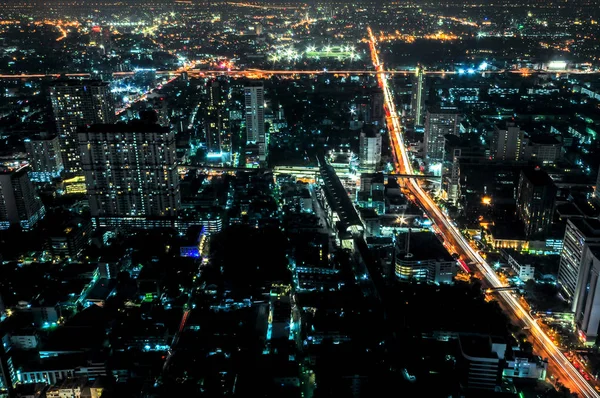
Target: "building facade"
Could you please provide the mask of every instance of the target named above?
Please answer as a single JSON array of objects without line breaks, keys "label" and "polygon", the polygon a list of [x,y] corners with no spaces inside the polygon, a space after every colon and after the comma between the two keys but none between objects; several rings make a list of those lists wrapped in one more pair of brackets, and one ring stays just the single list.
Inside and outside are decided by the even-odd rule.
[{"label": "building facade", "polygon": [[422,67],[418,67],[415,74],[412,87],[411,94],[411,112],[410,114],[414,121],[414,126],[423,126],[423,111],[425,100],[424,92],[425,90],[425,82],[424,71]]},{"label": "building facade", "polygon": [[445,135],[458,135],[459,131],[460,117],[458,113],[453,109],[447,109],[443,108],[433,111],[428,111],[425,119],[424,154],[427,159],[434,161],[443,161],[445,152]]},{"label": "building facade", "polygon": [[34,187],[29,178],[28,173],[28,167],[22,167],[15,170],[6,170],[0,171],[0,230],[7,229],[11,226],[19,226],[25,230],[31,229],[45,216],[45,208],[37,194]]},{"label": "building facade", "polygon": [[82,81],[78,80],[58,80],[50,86],[50,97],[64,165],[66,171],[72,173],[79,173],[81,169],[79,158],[79,152],[77,144],[77,129],[81,126],[100,123],[114,123],[116,119],[114,104],[108,83],[95,80]]},{"label": "building facade", "polygon": [[521,172],[517,189],[517,216],[524,224],[526,238],[534,236],[543,236],[549,232],[552,222],[556,197],[557,189],[552,180],[545,171],[531,168],[525,168]]},{"label": "building facade", "polygon": [[360,166],[374,168],[381,162],[382,138],[381,134],[376,131],[362,131],[360,135],[359,144],[360,151],[359,156]]},{"label": "building facade", "polygon": [[268,145],[265,129],[264,106],[264,86],[261,84],[253,84],[244,87],[245,103],[246,140],[248,144],[256,144],[258,147],[258,151],[259,161],[262,162],[266,161]]},{"label": "building facade", "polygon": [[496,125],[493,134],[491,152],[494,160],[509,161],[517,161],[522,160],[524,148],[524,132],[514,123],[507,122],[505,125],[500,126]]},{"label": "building facade", "polygon": [[31,167],[29,174],[31,180],[35,182],[49,182],[56,178],[60,177],[61,172],[64,170],[63,161],[61,154],[58,136],[35,136],[24,140],[26,150]]},{"label": "building facade", "polygon": [[558,280],[565,298],[572,301],[573,309],[577,308],[579,295],[577,291],[583,287],[578,283],[581,264],[585,249],[589,246],[600,246],[600,221],[593,219],[569,219],[567,223],[559,265]]},{"label": "building facade", "polygon": [[578,336],[583,343],[590,345],[594,345],[597,339],[600,326],[600,282],[599,278],[600,272],[600,247],[587,246],[582,255],[576,292],[576,298],[574,301],[575,321],[578,329]]},{"label": "building facade", "polygon": [[180,206],[179,177],[177,173],[175,135],[168,128],[143,120],[138,120],[127,123],[93,125],[79,132],[79,143],[82,165],[92,217],[175,217]]}]

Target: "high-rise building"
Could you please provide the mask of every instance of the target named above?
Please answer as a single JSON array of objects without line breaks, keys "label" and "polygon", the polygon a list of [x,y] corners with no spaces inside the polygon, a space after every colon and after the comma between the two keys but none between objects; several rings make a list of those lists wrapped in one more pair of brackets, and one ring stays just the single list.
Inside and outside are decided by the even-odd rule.
[{"label": "high-rise building", "polygon": [[359,159],[361,167],[374,168],[381,162],[382,136],[376,129],[368,129],[367,131],[363,130],[360,135],[359,146]]},{"label": "high-rise building", "polygon": [[596,343],[600,326],[600,246],[587,246],[584,250],[581,261],[574,303],[575,320],[578,330],[579,337],[582,342],[592,345]]},{"label": "high-rise building", "polygon": [[10,335],[7,333],[0,333],[0,392],[3,396],[4,392],[8,392],[7,396],[11,396],[18,381],[17,374],[15,371],[10,353],[11,347]]},{"label": "high-rise building", "polygon": [[524,132],[514,123],[508,122],[504,125],[496,125],[493,134],[491,152],[494,159],[504,161],[517,161],[522,160],[524,148]]},{"label": "high-rise building", "polygon": [[50,86],[50,98],[52,105],[53,113],[59,138],[64,167],[67,172],[78,173],[81,169],[77,144],[77,129],[81,126],[100,123],[114,123],[116,119],[114,104],[108,84],[97,80],[82,81],[78,80],[57,80]]},{"label": "high-rise building", "polygon": [[62,155],[61,157],[60,146],[58,136],[38,135],[24,140],[25,146],[32,169],[29,173],[31,180],[37,182],[50,182],[53,178],[58,178],[64,169]]},{"label": "high-rise building", "polygon": [[460,115],[457,113],[455,108],[442,108],[432,111],[427,111],[425,122],[424,149],[426,158],[439,161],[444,160],[445,148],[445,135],[458,135],[459,131]]},{"label": "high-rise building", "polygon": [[448,181],[448,200],[452,205],[456,206],[460,197],[460,158],[462,153],[461,149],[454,149],[453,158],[452,163],[451,170]]},{"label": "high-rise building", "polygon": [[551,226],[557,189],[553,181],[546,172],[538,168],[527,167],[521,171],[517,191],[517,213],[518,217],[524,224],[526,237],[538,236],[542,236],[548,233]]},{"label": "high-rise building", "polygon": [[268,145],[265,129],[264,112],[264,86],[260,83],[244,86],[245,100],[245,117],[246,125],[247,143],[252,144],[257,144],[259,153],[259,161],[264,162],[266,161]]},{"label": "high-rise building", "polygon": [[370,104],[370,114],[367,122],[372,122],[377,125],[383,124],[385,120],[384,107],[384,94],[382,89],[376,89],[371,92],[369,100]]},{"label": "high-rise building", "polygon": [[205,137],[208,153],[208,157],[226,161],[230,158],[231,148],[231,140],[229,128],[229,119],[228,94],[225,82],[214,80],[209,83],[208,88],[208,97],[205,124]]},{"label": "high-rise building", "polygon": [[578,285],[580,267],[582,262],[584,252],[587,247],[596,247],[600,246],[600,221],[593,219],[568,219],[566,229],[563,241],[563,247],[559,264],[558,281],[562,289],[563,295],[569,300],[573,300],[573,308],[577,308],[577,296],[576,291],[582,287]]},{"label": "high-rise building", "polygon": [[414,76],[412,89],[411,96],[411,110],[410,114],[414,121],[414,126],[423,126],[423,110],[425,99],[424,90],[425,92],[425,86],[424,71],[422,67],[418,67]]},{"label": "high-rise building", "polygon": [[168,129],[145,118],[124,123],[92,125],[81,130],[78,135],[82,166],[85,179],[91,214],[96,220],[106,217],[175,217],[180,206],[179,177],[177,173],[175,134]]},{"label": "high-rise building", "polygon": [[25,230],[32,229],[45,214],[45,209],[30,180],[28,174],[28,167],[22,167],[15,170],[10,169],[0,171],[0,230],[7,229],[12,225],[18,225]]}]

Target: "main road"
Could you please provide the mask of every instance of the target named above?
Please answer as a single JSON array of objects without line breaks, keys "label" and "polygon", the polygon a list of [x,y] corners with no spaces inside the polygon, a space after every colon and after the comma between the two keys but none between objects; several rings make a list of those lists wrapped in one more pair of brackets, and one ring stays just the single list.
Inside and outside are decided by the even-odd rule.
[{"label": "main road", "polygon": [[[550,367],[560,373],[559,378],[576,393],[583,397],[600,397],[594,389],[568,360],[523,307],[517,298],[513,297],[511,292],[503,291],[497,293],[502,302],[502,306],[509,311],[511,318],[517,317],[527,326],[537,346],[542,347],[551,363]],[[448,217],[437,205],[419,184],[418,180],[411,178],[404,180],[407,187],[418,203],[440,231],[449,247],[453,247],[456,252],[476,265],[488,284],[493,287],[501,287],[505,286],[500,280],[493,269],[489,265],[473,248]],[[396,171],[400,174],[414,174],[412,168],[403,139],[399,117],[395,107],[393,95],[388,83],[387,75],[379,58],[377,47],[377,41],[370,28],[368,28],[371,56],[374,65],[378,73],[378,82],[384,94],[384,103],[387,123]]]}]

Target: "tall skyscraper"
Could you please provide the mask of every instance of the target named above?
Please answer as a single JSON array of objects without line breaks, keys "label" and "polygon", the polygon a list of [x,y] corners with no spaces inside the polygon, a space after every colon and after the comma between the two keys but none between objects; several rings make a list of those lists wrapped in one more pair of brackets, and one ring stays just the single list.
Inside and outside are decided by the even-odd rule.
[{"label": "tall skyscraper", "polygon": [[549,230],[551,226],[557,190],[553,181],[545,171],[528,167],[521,171],[517,191],[517,213],[518,217],[523,223],[525,227],[525,235],[529,238],[535,236],[543,237]]},{"label": "tall skyscraper", "polygon": [[57,80],[50,86],[50,98],[52,105],[54,117],[59,138],[64,167],[67,172],[76,173],[81,172],[77,142],[77,129],[81,126],[100,123],[114,123],[116,118],[114,105],[108,83],[95,80],[82,81],[76,80]]},{"label": "tall skyscraper", "polygon": [[229,128],[229,113],[227,88],[225,82],[214,80],[209,83],[208,88],[208,97],[205,124],[205,137],[209,158],[218,158],[223,161],[229,160],[231,151],[231,140]]},{"label": "tall skyscraper", "polygon": [[500,126],[496,125],[493,134],[491,152],[495,160],[508,161],[517,161],[522,160],[524,148],[524,132],[515,123],[507,122],[506,124]]},{"label": "tall skyscraper", "polygon": [[578,330],[578,334],[581,340],[585,343],[591,345],[595,344],[597,339],[600,326],[600,247],[587,246],[584,250],[581,261],[575,299],[573,303],[574,304],[575,320]]},{"label": "tall skyscraper", "polygon": [[53,178],[58,178],[64,169],[62,155],[61,157],[60,146],[58,136],[38,135],[24,140],[25,146],[32,169],[29,173],[31,180],[37,182],[50,182]]},{"label": "tall skyscraper", "polygon": [[433,111],[427,111],[425,123],[424,148],[426,158],[439,161],[443,160],[445,152],[445,135],[458,135],[459,129],[460,117],[455,108],[441,108]]},{"label": "tall skyscraper", "polygon": [[558,282],[562,289],[563,295],[569,300],[573,300],[573,308],[577,308],[576,291],[578,287],[579,273],[584,251],[588,246],[592,246],[596,247],[600,246],[600,221],[593,219],[568,219],[563,244],[559,266],[558,277]]},{"label": "tall skyscraper", "polygon": [[364,120],[373,123],[377,125],[383,124],[385,120],[384,107],[384,95],[383,90],[378,88],[372,91],[369,98],[370,106],[370,111],[369,120]]},{"label": "tall skyscraper", "polygon": [[423,126],[423,109],[425,100],[425,96],[424,94],[425,88],[424,69],[420,67],[417,67],[413,82],[411,97],[411,117],[413,118],[415,126]]},{"label": "tall skyscraper", "polygon": [[45,214],[45,209],[30,180],[28,174],[28,167],[22,167],[15,170],[8,169],[0,171],[0,230],[7,229],[11,226],[17,225],[26,230],[32,229]]},{"label": "tall skyscraper", "polygon": [[360,134],[359,147],[359,159],[361,167],[371,168],[375,168],[381,161],[382,140],[382,136],[376,129],[370,129],[367,131],[363,130]]},{"label": "tall skyscraper", "polygon": [[245,112],[247,143],[252,144],[257,144],[258,146],[259,161],[262,162],[266,161],[268,145],[265,129],[264,114],[264,86],[260,83],[249,85],[244,87],[245,98]]},{"label": "tall skyscraper", "polygon": [[454,149],[451,171],[448,180],[448,200],[452,205],[457,206],[460,196],[460,158],[462,153],[461,149]]},{"label": "tall skyscraper", "polygon": [[92,216],[98,219],[104,217],[175,217],[180,205],[179,177],[177,172],[175,134],[151,120],[145,119],[126,123],[92,125],[81,130],[78,135],[83,172]]}]

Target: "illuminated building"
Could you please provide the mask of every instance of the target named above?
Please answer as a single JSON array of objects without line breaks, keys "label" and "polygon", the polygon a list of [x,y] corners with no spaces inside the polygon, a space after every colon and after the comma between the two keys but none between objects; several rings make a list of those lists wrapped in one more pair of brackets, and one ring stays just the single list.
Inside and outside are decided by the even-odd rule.
[{"label": "illuminated building", "polygon": [[382,135],[374,129],[367,130],[363,130],[360,134],[359,147],[359,159],[361,167],[370,168],[376,168],[381,161],[382,139]]},{"label": "illuminated building", "polygon": [[524,147],[524,133],[518,126],[513,123],[508,122],[503,126],[495,126],[491,145],[491,152],[494,160],[509,161],[515,161],[522,160]]},{"label": "illuminated building", "polygon": [[208,155],[209,160],[229,161],[231,156],[231,139],[229,129],[229,119],[228,96],[224,86],[224,82],[215,80],[209,83],[208,90],[208,98],[207,111],[205,123],[205,137]]},{"label": "illuminated building", "polygon": [[28,230],[34,227],[45,215],[45,209],[30,180],[27,171],[28,167],[23,167],[15,170],[10,170],[0,171],[0,230],[7,229],[13,225],[19,225],[23,230]]},{"label": "illuminated building", "polygon": [[457,271],[457,263],[440,242],[434,234],[427,232],[409,232],[398,236],[396,248],[395,271],[396,277],[401,281],[414,281],[424,283],[452,283],[454,277]]},{"label": "illuminated building", "polygon": [[461,149],[454,149],[453,158],[448,184],[448,200],[452,205],[457,206],[460,196],[460,160],[462,152]]},{"label": "illuminated building", "polygon": [[425,122],[424,149],[426,158],[432,160],[443,160],[445,151],[445,135],[458,135],[459,131],[460,115],[457,113],[455,108],[442,108],[434,111],[427,111]]},{"label": "illuminated building", "polygon": [[544,235],[549,232],[551,226],[557,189],[552,180],[545,171],[528,167],[522,170],[520,176],[517,191],[517,214],[519,219],[524,223],[525,229],[525,234],[527,238],[538,235]]},{"label": "illuminated building", "polygon": [[580,274],[580,269],[583,256],[585,249],[589,246],[600,246],[600,221],[593,219],[569,219],[567,223],[559,267],[558,276],[558,282],[561,286],[563,294],[566,299],[573,300],[573,307],[577,308],[578,289],[585,288],[578,283]]},{"label": "illuminated building", "polygon": [[382,89],[377,89],[372,91],[369,98],[370,106],[370,111],[369,120],[376,125],[383,124],[385,120],[384,109],[384,95]]},{"label": "illuminated building", "polygon": [[580,339],[584,342],[590,345],[595,345],[600,326],[600,247],[596,246],[587,246],[584,251],[581,260],[576,292],[576,296],[573,302],[573,309],[575,313],[575,321],[577,326]]},{"label": "illuminated building", "polygon": [[462,380],[462,384],[466,389],[473,390],[487,390],[491,392],[501,390],[503,369],[505,366],[505,356],[507,347],[506,343],[496,338],[490,336],[470,335],[459,335],[460,356],[457,362],[457,367]]},{"label": "illuminated building", "polygon": [[266,161],[268,145],[265,129],[264,112],[264,86],[260,83],[244,86],[245,102],[246,140],[248,144],[254,144],[258,145],[258,153],[259,161],[262,163]]},{"label": "illuminated building", "polygon": [[77,145],[77,129],[81,126],[100,123],[113,123],[116,119],[114,105],[108,83],[95,80],[82,81],[76,80],[57,80],[50,86],[50,97],[62,154],[64,167],[67,172],[76,173],[80,172],[79,155]]},{"label": "illuminated building", "polygon": [[35,182],[49,182],[59,177],[64,168],[60,151],[60,146],[58,136],[36,136],[24,140],[25,146],[32,169],[29,173],[30,179]]},{"label": "illuminated building", "polygon": [[415,74],[412,87],[411,98],[411,117],[413,118],[415,126],[422,126],[423,122],[423,109],[425,98],[423,94],[425,89],[424,72],[423,68],[418,67]]},{"label": "illuminated building", "polygon": [[18,380],[13,364],[12,358],[9,354],[11,349],[10,336],[8,333],[0,334],[0,394],[7,391],[11,394]]},{"label": "illuminated building", "polygon": [[128,123],[106,124],[98,124],[82,129],[78,135],[82,166],[85,178],[91,213],[93,218],[114,217],[175,217],[180,206],[179,177],[177,173],[175,135],[167,128],[156,124],[151,114],[144,114],[142,120],[135,120]]}]

